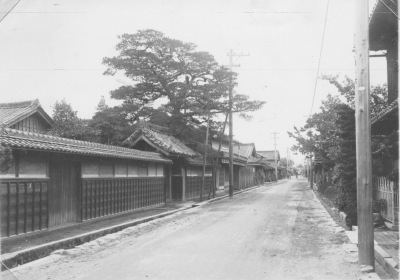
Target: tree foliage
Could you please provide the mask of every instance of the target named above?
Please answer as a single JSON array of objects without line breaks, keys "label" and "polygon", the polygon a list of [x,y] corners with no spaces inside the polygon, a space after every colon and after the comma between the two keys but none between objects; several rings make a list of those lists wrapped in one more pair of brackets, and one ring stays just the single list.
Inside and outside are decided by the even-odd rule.
[{"label": "tree foliage", "polygon": [[[208,114],[214,115],[227,112],[229,107],[228,98],[230,87],[236,85],[236,74],[216,62],[213,56],[207,52],[197,50],[194,44],[170,38],[158,31],[149,29],[141,30],[134,34],[124,34],[119,37],[120,41],[116,47],[119,55],[112,57],[105,57],[102,63],[108,67],[104,75],[114,75],[119,71],[132,80],[132,85],[125,85],[111,91],[111,97],[122,101],[122,105],[109,109],[122,112],[131,126],[140,120],[147,120],[160,125],[170,127],[176,132],[194,131],[207,122]],[[233,100],[233,111],[244,117],[248,117],[247,113],[260,109],[264,103],[260,101],[251,101],[248,96],[241,94],[235,94]],[[216,134],[222,123],[211,119],[212,131]]]},{"label": "tree foliage", "polygon": [[63,100],[56,102],[53,108],[53,113],[52,117],[54,122],[53,126],[48,133],[49,134],[56,136],[78,140],[97,142],[98,138],[99,131],[88,126],[88,121],[82,120],[77,116],[77,112],[73,110],[70,104]]},{"label": "tree foliage", "polygon": [[339,104],[337,107],[337,117],[335,120],[337,143],[335,149],[330,155],[332,162],[334,162],[333,173],[333,183],[340,191],[338,197],[336,197],[335,202],[339,209],[347,214],[346,221],[349,225],[356,224],[357,216],[356,212],[357,206],[357,197],[356,193],[357,189],[356,184],[356,158],[355,119],[354,110],[346,104]]},{"label": "tree foliage", "polygon": [[[313,154],[318,160],[323,162],[324,167],[332,170],[332,180],[333,186],[336,190],[335,202],[338,208],[348,214],[348,224],[356,224],[356,160],[355,127],[354,103],[355,95],[355,83],[347,76],[340,80],[338,76],[325,76],[322,77],[336,87],[342,98],[335,96],[328,95],[327,99],[322,104],[320,112],[314,114],[307,120],[305,125],[300,128],[294,127],[293,132],[288,132],[289,136],[294,138],[297,143],[291,149],[305,154]],[[373,117],[387,106],[387,85],[377,86],[371,88],[371,97],[370,101],[371,115]],[[372,143],[377,146],[382,147],[382,143]]]},{"label": "tree foliage", "polygon": [[[0,145],[0,172],[6,172],[10,169],[12,165],[13,159],[12,149],[9,146],[5,145]],[[4,130],[4,126],[2,125],[0,125],[0,134],[2,134]]]},{"label": "tree foliage", "polygon": [[11,168],[13,160],[12,149],[9,147],[4,145],[0,145],[0,172],[6,172]]},{"label": "tree foliage", "polygon": [[330,155],[335,153],[335,148],[337,144],[336,126],[335,121],[337,117],[337,106],[343,103],[336,97],[328,95],[326,100],[322,102],[321,112],[313,114],[306,122],[305,126],[300,128],[294,127],[294,132],[288,132],[289,136],[295,138],[298,143],[292,147],[292,151],[298,151],[304,154],[318,154],[327,164],[332,165],[332,161]]},{"label": "tree foliage", "polygon": [[[355,109],[355,102],[354,104],[355,96],[355,83],[353,80],[346,76],[340,81],[338,75],[333,76],[331,75],[325,75],[321,78],[328,81],[335,86],[341,95],[346,99],[347,103],[351,108]],[[387,100],[388,98],[388,94],[387,83],[382,85],[372,86],[370,90],[370,100],[371,118],[377,115],[377,114],[388,106]]]},{"label": "tree foliage", "polygon": [[294,161],[290,159],[289,160],[285,157],[284,157],[280,159],[280,164],[285,167],[288,166],[289,166],[289,168],[293,166],[294,166]]},{"label": "tree foliage", "polygon": [[132,133],[134,128],[130,125],[128,115],[124,108],[120,107],[111,108],[107,106],[103,97],[102,98],[97,107],[97,111],[89,123],[89,126],[98,131],[98,141],[102,143],[114,145],[121,145],[124,140]]}]

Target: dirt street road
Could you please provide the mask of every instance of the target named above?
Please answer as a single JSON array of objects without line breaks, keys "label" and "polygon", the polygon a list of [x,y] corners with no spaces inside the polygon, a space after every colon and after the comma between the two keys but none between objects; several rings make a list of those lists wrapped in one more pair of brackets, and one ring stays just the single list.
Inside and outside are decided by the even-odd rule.
[{"label": "dirt street road", "polygon": [[21,279],[186,279],[357,279],[359,275],[356,254],[352,250],[351,244],[346,244],[347,239],[308,188],[305,180],[290,179],[273,185],[261,187],[234,197],[199,207],[107,236],[69,250],[60,250],[45,258],[16,268],[12,271]]}]

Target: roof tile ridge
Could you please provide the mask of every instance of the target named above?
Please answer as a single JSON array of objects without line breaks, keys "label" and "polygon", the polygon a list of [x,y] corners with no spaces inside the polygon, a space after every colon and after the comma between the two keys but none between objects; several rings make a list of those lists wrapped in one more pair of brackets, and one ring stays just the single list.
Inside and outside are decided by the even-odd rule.
[{"label": "roof tile ridge", "polygon": [[19,108],[28,107],[32,105],[35,100],[24,100],[26,101],[12,102],[4,103],[0,103],[0,108]]},{"label": "roof tile ridge", "polygon": [[154,155],[159,155],[159,153],[155,152],[146,151],[142,151],[134,149],[127,148],[119,146],[109,145],[98,143],[91,142],[66,138],[50,135],[31,132],[23,131],[7,128],[5,128],[6,131],[11,132],[15,135],[15,134],[20,135],[31,136],[38,137],[33,140],[38,140],[45,141],[42,139],[49,140],[57,140],[61,142],[59,142],[55,141],[59,144],[68,144],[68,142],[75,144],[87,144],[94,147],[102,149],[107,148],[110,150],[117,150],[129,152],[134,153],[134,152],[145,155],[156,154]]}]

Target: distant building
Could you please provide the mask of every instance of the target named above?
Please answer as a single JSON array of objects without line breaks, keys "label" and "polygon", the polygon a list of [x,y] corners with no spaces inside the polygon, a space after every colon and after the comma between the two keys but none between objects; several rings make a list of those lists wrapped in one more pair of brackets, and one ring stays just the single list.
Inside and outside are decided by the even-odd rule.
[{"label": "distant building", "polygon": [[[271,150],[267,151],[258,151],[257,154],[262,157],[265,158],[271,168],[275,169],[276,166],[278,173],[278,179],[282,179],[287,177],[287,171],[285,166],[281,166],[280,161],[280,154],[278,150],[277,149],[276,154],[274,150]],[[273,173],[272,176],[273,176],[273,180],[275,180],[275,173]],[[275,161],[275,156],[276,158],[276,164]]]},{"label": "distant building", "polygon": [[8,128],[31,132],[43,133],[47,131],[52,127],[53,121],[49,115],[44,111],[40,105],[38,100],[18,102],[12,103],[4,103],[0,104],[0,117],[1,125]]},{"label": "distant building", "polygon": [[[275,151],[273,150],[271,151],[258,151],[257,153],[261,156],[267,159],[267,161],[271,163],[275,162]],[[277,163],[280,162],[280,154],[278,150],[276,152],[276,161]]]}]

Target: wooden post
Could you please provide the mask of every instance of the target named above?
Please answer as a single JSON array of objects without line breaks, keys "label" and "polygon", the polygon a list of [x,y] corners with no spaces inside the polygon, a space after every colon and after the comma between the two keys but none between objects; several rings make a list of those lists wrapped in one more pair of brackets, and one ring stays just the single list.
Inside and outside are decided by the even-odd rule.
[{"label": "wooden post", "polygon": [[312,180],[314,180],[314,176],[313,171],[314,173],[313,166],[312,155],[310,155],[310,188],[313,189],[313,185],[314,181]]},{"label": "wooden post", "polygon": [[169,165],[168,170],[169,177],[168,178],[168,182],[169,190],[168,188],[169,193],[169,197],[168,199],[172,200],[172,167],[173,166]]},{"label": "wooden post", "polygon": [[220,184],[219,180],[220,172],[218,165],[218,163],[219,162],[215,161],[215,171],[216,169],[215,176],[215,185],[213,191],[213,197],[215,197],[215,189],[218,188],[219,188],[219,184]]},{"label": "wooden post", "polygon": [[[234,178],[233,171],[234,173],[233,162],[233,118],[232,114],[233,100],[233,91],[232,76],[230,76],[229,83],[229,197],[233,198],[233,190]],[[231,48],[230,53],[230,69],[232,72],[232,67],[233,63],[232,61],[233,55],[233,51]]]},{"label": "wooden post", "polygon": [[369,101],[370,97],[369,92],[370,89],[369,78],[369,16],[368,1],[362,0],[356,0],[355,31],[355,50],[356,72],[355,97],[356,142],[357,176],[357,210],[358,232],[358,260],[360,265],[368,265],[374,267],[374,238],[372,208],[372,173],[371,150],[371,135],[370,114]]},{"label": "wooden post", "polygon": [[205,174],[207,158],[208,141],[209,127],[210,117],[210,113],[208,113],[207,121],[207,125],[206,134],[205,144],[204,148],[205,148],[204,152],[203,169],[202,178],[202,182],[200,192],[200,201],[204,200],[203,199],[203,192],[205,180]]},{"label": "wooden post", "polygon": [[[229,195],[232,199],[233,197],[234,179],[233,171],[234,173],[233,160],[233,118],[232,114],[233,102],[233,78],[234,77],[230,76],[229,83],[229,172],[230,170],[229,179]],[[233,68],[233,67],[239,65],[234,65],[233,62],[233,58],[234,56],[239,57],[243,56],[247,56],[250,54],[245,54],[241,53],[241,54],[234,53],[232,49],[231,48],[228,54],[229,58],[229,68],[231,72]]]},{"label": "wooden post", "polygon": [[186,201],[186,169],[185,167],[181,167],[182,181],[182,201]]}]

